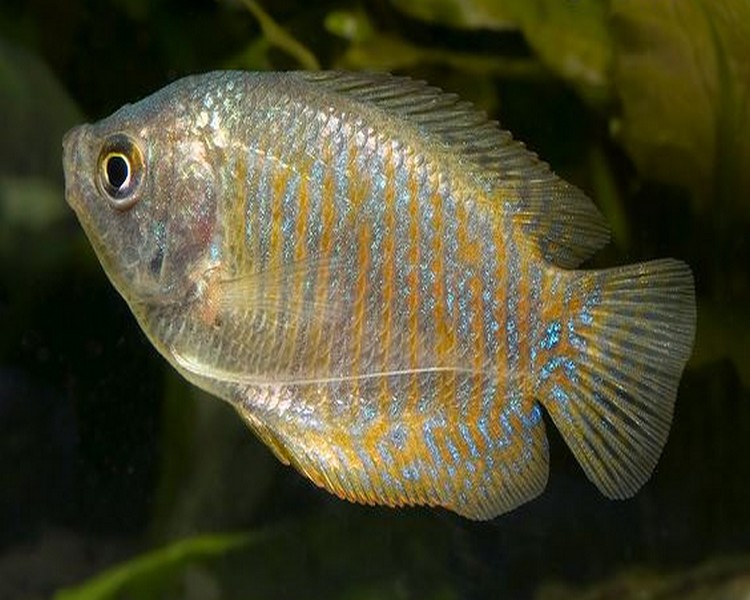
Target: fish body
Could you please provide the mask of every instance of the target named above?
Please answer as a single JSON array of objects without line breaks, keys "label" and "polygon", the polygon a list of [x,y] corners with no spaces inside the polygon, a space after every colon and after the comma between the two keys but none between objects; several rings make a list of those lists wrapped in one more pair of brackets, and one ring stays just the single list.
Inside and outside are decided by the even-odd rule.
[{"label": "fish body", "polygon": [[599,271],[575,269],[609,239],[605,222],[591,201],[466,102],[410,79],[371,74],[214,72],[181,80],[95,124],[75,128],[64,138],[65,191],[105,270],[160,353],[192,383],[228,401],[280,459],[338,496],[363,503],[442,506],[472,519],[490,519],[538,495],[547,483],[548,458],[543,406],[592,481],[610,498],[629,497],[649,478],[668,435],[679,378],[690,353],[695,327],[694,282],[686,264],[669,259]]}]

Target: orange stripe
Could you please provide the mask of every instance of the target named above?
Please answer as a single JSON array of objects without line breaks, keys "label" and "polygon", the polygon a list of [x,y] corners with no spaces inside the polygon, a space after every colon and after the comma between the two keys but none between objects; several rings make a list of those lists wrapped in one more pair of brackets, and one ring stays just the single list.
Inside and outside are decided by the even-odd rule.
[{"label": "orange stripe", "polygon": [[[246,152],[241,152],[237,162],[236,171],[237,187],[234,204],[232,208],[233,222],[239,224],[234,230],[234,239],[231,243],[234,247],[232,256],[234,264],[231,266],[235,269],[231,276],[246,275],[252,267],[252,257],[249,256],[247,236],[247,227],[248,211],[246,207],[248,192],[248,158]],[[254,302],[255,298],[247,298],[247,304]]]},{"label": "orange stripe", "polygon": [[294,231],[294,259],[295,265],[291,265],[294,276],[291,288],[294,304],[299,307],[298,317],[294,319],[292,326],[288,333],[289,343],[289,355],[294,357],[297,353],[297,347],[305,338],[309,338],[309,325],[312,315],[305,308],[307,302],[304,285],[309,266],[301,267],[307,256],[307,250],[306,239],[310,209],[309,202],[309,188],[310,182],[309,173],[311,166],[311,161],[303,156],[299,161],[299,184],[296,198],[298,207]]},{"label": "orange stripe", "polygon": [[247,213],[245,206],[247,197],[248,177],[247,154],[240,153],[235,164],[235,180],[234,199],[229,204],[221,216],[224,235],[221,260],[218,272],[214,271],[208,282],[208,288],[205,294],[205,302],[200,313],[200,318],[207,324],[213,324],[218,314],[222,291],[221,280],[228,280],[248,272],[251,265],[248,255],[246,235],[247,221]]},{"label": "orange stripe", "polygon": [[[407,183],[409,198],[409,240],[403,241],[410,244],[407,258],[407,262],[410,268],[407,278],[407,285],[409,292],[409,354],[410,368],[415,369],[419,368],[418,359],[418,348],[420,340],[419,329],[419,306],[420,300],[418,271],[420,258],[419,253],[419,219],[418,186],[415,167],[412,163]],[[415,374],[410,379],[410,399],[416,407],[420,392],[418,378]]]},{"label": "orange stripe", "polygon": [[332,239],[333,227],[335,220],[335,185],[333,163],[333,151],[329,143],[322,150],[322,161],[324,165],[324,174],[321,193],[321,202],[322,220],[321,239],[320,244],[322,257],[329,258],[332,247]]},{"label": "orange stripe", "polygon": [[[317,267],[318,271],[316,279],[315,292],[315,303],[324,307],[328,303],[329,289],[329,268],[327,264],[332,252],[332,235],[336,216],[335,197],[335,186],[333,166],[333,153],[329,141],[321,149],[321,160],[324,166],[322,186],[320,190],[321,232],[317,256],[319,260]],[[332,342],[331,337],[325,327],[319,327],[316,332],[312,346],[321,356],[320,364],[324,372],[328,373],[330,368]]]},{"label": "orange stripe", "polygon": [[[243,242],[247,257],[245,265],[248,270],[252,272],[257,268],[257,261],[260,255],[260,240],[257,234],[258,228],[258,223],[257,218],[258,212],[254,202],[250,202],[253,206],[253,210],[248,210],[248,201],[247,198],[242,202],[242,220],[245,229],[242,234]],[[259,171],[258,167],[251,169],[247,166],[248,157],[246,153],[243,159],[244,166],[240,168],[246,172],[246,194],[257,195],[257,188],[259,175]],[[250,239],[245,239],[247,236],[248,224],[255,235]]]},{"label": "orange stripe", "polygon": [[[529,359],[527,334],[528,330],[530,299],[528,291],[529,278],[525,260],[521,257],[519,261],[519,272],[516,279],[517,285],[518,301],[515,315],[511,315],[515,321],[518,332],[518,367],[511,372],[511,365],[506,362],[502,380],[507,385],[502,398],[506,398],[508,390],[513,386],[522,394],[521,402],[527,402],[531,400],[531,378],[527,376],[528,363]],[[520,438],[516,436],[505,450],[504,460],[515,463],[524,462],[523,455],[524,446]],[[519,228],[514,228],[510,234],[513,238],[515,251],[519,253],[524,253],[524,241]],[[510,416],[512,428],[521,430],[520,416],[513,412]],[[506,295],[503,314],[505,320],[500,323],[505,323],[507,319],[507,279],[505,285]],[[498,411],[503,403],[497,401]],[[507,362],[507,350],[503,354]],[[507,348],[507,340],[502,347]],[[513,276],[507,274],[508,279]]]},{"label": "orange stripe", "polygon": [[[495,218],[492,229],[496,254],[494,280],[495,278],[495,294],[494,299],[496,308],[495,319],[500,326],[495,333],[497,347],[502,349],[505,345],[505,328],[507,304],[507,247],[503,229],[500,219]],[[494,357],[498,381],[504,381],[507,374],[507,356],[505,351],[501,351]]]},{"label": "orange stripe", "polygon": [[430,184],[434,186],[430,201],[432,206],[433,220],[432,269],[434,273],[433,295],[435,299],[433,317],[434,318],[436,343],[435,350],[438,365],[446,365],[446,357],[453,345],[451,329],[448,325],[444,309],[445,296],[444,281],[443,240],[444,236],[443,211],[443,199],[439,193],[439,183],[438,178],[434,177]]},{"label": "orange stripe", "polygon": [[[385,232],[383,246],[382,300],[383,304],[382,321],[382,366],[385,371],[389,369],[390,354],[393,324],[394,272],[395,250],[395,227],[396,223],[395,210],[395,172],[393,152],[391,145],[386,145],[384,160],[385,193],[384,204],[384,224]],[[385,407],[391,404],[389,381],[385,376],[382,380],[380,405]]]},{"label": "orange stripe", "polygon": [[300,262],[306,258],[307,251],[306,240],[308,221],[310,216],[309,193],[309,187],[310,181],[309,176],[311,165],[310,160],[305,160],[300,166],[300,183],[298,195],[298,208],[297,219],[295,225],[295,234],[296,238],[295,247],[295,261]]},{"label": "orange stripe", "polygon": [[[500,412],[504,406],[507,390],[507,371],[506,332],[507,280],[506,241],[501,219],[493,213],[487,217],[492,219],[492,235],[495,248],[495,271],[494,276],[496,312],[494,316],[499,326],[495,334],[496,345],[499,350],[493,358],[494,364],[496,388],[495,397],[492,402],[489,427],[490,435],[496,440],[499,435]],[[485,440],[480,436],[480,441],[485,445]],[[498,198],[498,203],[502,200]]]},{"label": "orange stripe", "polygon": [[281,165],[274,160],[271,176],[272,209],[271,214],[272,224],[269,251],[270,254],[269,259],[270,264],[276,266],[280,265],[283,261],[282,257],[283,241],[281,234],[281,229],[283,217],[283,200],[290,174],[290,169],[281,167]]},{"label": "orange stripe", "polygon": [[532,305],[529,285],[531,277],[527,265],[527,261],[519,260],[518,293],[519,297],[516,324],[518,331],[518,351],[519,355],[518,366],[518,372],[509,374],[519,382],[519,388],[523,396],[522,400],[525,404],[531,400],[532,386],[529,367],[530,355],[530,345],[533,341],[529,339],[529,327]]},{"label": "orange stripe", "polygon": [[[457,359],[455,351],[455,314],[446,315],[444,308],[445,300],[443,250],[444,229],[442,216],[443,202],[457,201],[453,199],[443,199],[437,191],[438,182],[435,181],[436,190],[432,197],[433,209],[435,217],[435,235],[433,247],[436,274],[434,291],[436,302],[435,317],[437,341],[436,350],[438,363],[457,367]],[[479,382],[479,399],[474,390],[469,398],[468,405],[464,411],[453,413],[457,418],[468,421],[470,434],[475,445],[481,448],[482,441],[472,433],[478,418],[478,414],[481,407],[481,398],[483,378],[477,378],[474,383],[475,389]],[[458,386],[458,376],[456,372],[450,372],[445,375],[444,396],[443,402],[445,406],[452,406],[457,398]],[[453,441],[460,454],[467,461],[472,460],[470,445],[462,435],[453,435]],[[462,211],[463,225],[459,227],[465,242],[468,236],[466,211]],[[470,477],[472,472],[463,465],[460,465],[462,477]],[[462,482],[454,481],[456,489],[461,488]],[[481,475],[477,471],[473,479]],[[454,427],[453,432],[458,430]]]},{"label": "orange stripe", "polygon": [[[456,366],[455,345],[453,323],[449,324],[445,309],[445,296],[444,238],[443,203],[452,201],[443,199],[439,192],[440,186],[439,177],[433,176],[430,181],[433,191],[430,200],[432,207],[433,220],[432,267],[434,274],[433,294],[434,300],[433,321],[435,325],[435,344],[436,364],[443,366]],[[456,371],[449,371],[439,375],[439,405],[445,407],[450,420],[466,418],[455,407],[458,385],[458,379]],[[461,435],[454,435],[458,430],[455,425],[448,428],[453,442],[462,457],[469,457],[470,452],[468,445]],[[451,482],[452,489],[458,491],[462,477]],[[448,447],[446,443],[444,451],[441,447],[441,453],[445,459],[452,461],[452,456],[445,455]],[[463,475],[468,475],[469,471],[459,465],[455,465]],[[444,482],[443,489],[447,487]]]},{"label": "orange stripe", "polygon": [[[352,368],[354,373],[359,373],[365,332],[365,326],[367,321],[368,289],[371,261],[370,250],[372,232],[367,218],[360,218],[363,206],[370,193],[371,181],[366,173],[359,173],[356,160],[349,160],[346,169],[346,176],[349,182],[348,191],[348,198],[350,207],[349,216],[349,225],[352,235],[357,235],[357,277],[353,307],[354,315],[354,327],[352,344]],[[359,380],[355,380],[353,387],[353,393],[357,396],[360,392]],[[357,153],[357,148],[350,148],[351,154]]]},{"label": "orange stripe", "polygon": [[[355,373],[359,373],[366,318],[366,314],[368,287],[368,280],[370,264],[370,248],[371,234],[369,226],[363,225],[358,235],[358,254],[357,258],[358,270],[356,289],[353,308],[355,317],[355,328],[354,332],[352,366]],[[358,394],[359,383],[355,380],[355,395]]]},{"label": "orange stripe", "polygon": [[[471,266],[475,268],[478,263],[479,252],[476,240],[470,239],[468,231],[468,215],[464,198],[457,198],[456,203],[456,215],[457,245],[459,257],[458,261],[459,269]],[[467,411],[465,417],[471,428],[475,428],[479,421],[482,410],[482,398],[484,377],[480,375],[472,375],[472,388],[467,401]],[[478,317],[481,313],[481,308],[478,316],[476,306],[476,276],[469,283],[469,290],[472,296],[470,327],[473,334],[476,335]],[[477,341],[482,346],[472,343],[473,359],[472,368],[477,369],[478,357],[484,354],[483,339]],[[476,436],[475,440],[479,453],[484,455],[489,449],[483,436]],[[491,428],[494,423],[489,423]]]},{"label": "orange stripe", "polygon": [[224,238],[224,258],[226,262],[224,266],[227,270],[230,277],[241,273],[244,269],[246,258],[246,226],[247,213],[245,206],[247,195],[247,155],[241,154],[236,162],[234,179],[236,184],[233,202],[228,208],[224,218],[225,233]]},{"label": "orange stripe", "polygon": [[[410,197],[409,212],[409,236],[411,243],[409,254],[409,263],[412,267],[407,280],[410,293],[410,361],[412,368],[418,368],[418,351],[420,339],[419,330],[419,310],[423,301],[419,294],[419,271],[420,261],[431,259],[427,256],[420,256],[420,247],[419,224],[422,216],[418,199],[419,190],[416,173],[420,167],[414,166],[409,181],[409,193]],[[419,492],[426,497],[436,484],[442,494],[452,494],[456,488],[455,483],[449,479],[448,471],[443,465],[453,461],[445,441],[445,434],[450,428],[443,429],[433,428],[435,445],[440,455],[440,465],[435,465],[437,480],[433,482],[429,476],[422,479],[422,486]],[[435,406],[450,415],[451,399],[447,398],[447,391],[444,374],[437,377],[437,388],[435,396]],[[419,431],[427,420],[434,415],[417,415],[416,405],[421,393],[418,376],[411,377],[410,398],[415,405],[414,415],[419,416]],[[412,451],[425,464],[435,464],[424,437],[419,435],[419,442]],[[434,227],[432,222],[427,226]]]},{"label": "orange stripe", "polygon": [[[475,372],[473,379],[472,391],[470,395],[469,405],[481,410],[484,392],[485,376],[481,374],[485,367],[485,341],[483,325],[484,317],[482,297],[482,285],[480,269],[482,257],[479,249],[481,244],[477,239],[471,242],[475,248],[473,259],[473,274],[469,285],[471,292],[471,317],[470,321],[473,343],[472,365]],[[490,431],[494,423],[499,423],[499,418],[491,418]],[[471,422],[476,424],[478,419]]]},{"label": "orange stripe", "polygon": [[[358,166],[356,160],[349,160],[347,165],[346,172],[349,181],[348,194],[348,200],[351,208],[350,213],[350,218],[353,224],[358,221],[364,203],[370,194],[371,190],[372,182],[370,173],[361,171]],[[351,147],[347,150],[351,156],[355,155],[360,151],[350,143]]]}]

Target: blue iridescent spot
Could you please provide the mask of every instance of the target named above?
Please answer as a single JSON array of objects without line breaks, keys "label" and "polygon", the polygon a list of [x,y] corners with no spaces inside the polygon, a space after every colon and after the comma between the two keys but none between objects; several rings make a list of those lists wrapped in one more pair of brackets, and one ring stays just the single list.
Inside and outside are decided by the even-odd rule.
[{"label": "blue iridescent spot", "polygon": [[526,427],[532,427],[538,424],[541,419],[541,411],[538,405],[534,404],[531,409],[528,415],[521,415],[522,424]]},{"label": "blue iridescent spot", "polygon": [[437,447],[432,430],[433,423],[429,420],[425,420],[423,427],[423,433],[425,442],[433,461],[433,464],[437,466],[441,465],[442,461],[441,456]]},{"label": "blue iridescent spot", "polygon": [[542,367],[540,371],[540,379],[542,382],[548,379],[553,373],[553,372],[562,367],[568,379],[573,382],[576,382],[577,378],[577,367],[574,361],[564,356],[556,356],[549,359]]},{"label": "blue iridescent spot", "polygon": [[455,300],[455,296],[452,288],[449,288],[446,294],[446,306],[448,314],[452,313]]},{"label": "blue iridescent spot", "polygon": [[401,487],[401,482],[393,479],[390,475],[390,471],[394,465],[393,457],[384,442],[380,442],[377,446],[379,456],[382,462],[379,471],[386,484],[390,486],[396,486]]},{"label": "blue iridescent spot", "polygon": [[459,429],[463,439],[469,449],[470,455],[477,460],[480,456],[478,449],[475,443],[467,425],[462,422],[459,425]]},{"label": "blue iridescent spot", "polygon": [[558,385],[554,385],[551,390],[551,396],[558,404],[562,414],[570,421],[572,417],[570,410],[570,398],[566,391]]},{"label": "blue iridescent spot", "polygon": [[[388,413],[391,418],[395,418],[399,417],[403,409],[403,396],[399,394],[400,395],[391,395],[389,400]],[[395,381],[392,385],[398,385]]]},{"label": "blue iridescent spot", "polygon": [[471,294],[468,283],[472,273],[470,268],[460,271],[459,279],[457,283],[458,295],[458,334],[460,338],[468,338],[471,328],[471,318],[472,314],[470,310],[469,299]]},{"label": "blue iridescent spot", "polygon": [[569,396],[560,386],[556,385],[551,389],[551,394],[554,400],[561,404],[565,404],[569,402]]},{"label": "blue iridescent spot", "polygon": [[220,260],[221,256],[221,245],[217,241],[213,241],[210,246],[210,258],[212,262],[216,262]]},{"label": "blue iridescent spot", "polygon": [[566,287],[564,294],[564,301],[565,305],[569,305],[571,303],[574,293],[576,290],[574,287],[574,282],[570,282]]},{"label": "blue iridescent spot", "polygon": [[[381,172],[376,175],[374,183],[374,190],[375,194],[379,196],[382,195],[386,187],[387,182],[384,174]],[[368,169],[366,165],[362,172],[367,172]]]},{"label": "blue iridescent spot", "polygon": [[577,367],[576,363],[572,360],[568,358],[563,358],[562,362],[563,368],[567,377],[571,382],[576,383],[577,381]]},{"label": "blue iridescent spot", "polygon": [[559,343],[562,326],[559,321],[554,321],[549,324],[540,343],[541,347],[546,350],[551,350]]},{"label": "blue iridescent spot", "polygon": [[556,369],[559,367],[560,357],[553,357],[546,362],[542,367],[540,371],[540,379],[542,382],[547,380]]},{"label": "blue iridescent spot", "polygon": [[506,335],[508,350],[508,359],[511,367],[515,367],[518,363],[519,357],[519,335],[514,318],[512,315],[513,304],[509,302],[508,305],[508,315],[506,323]]},{"label": "blue iridescent spot", "polygon": [[461,457],[459,453],[457,448],[450,437],[446,436],[446,445],[450,454],[454,464],[457,464],[461,462]]},{"label": "blue iridescent spot", "polygon": [[403,426],[399,424],[391,430],[391,440],[394,446],[399,450],[403,450],[406,438],[406,432]]},{"label": "blue iridescent spot", "polygon": [[500,448],[505,448],[510,444],[513,431],[512,425],[511,425],[508,412],[504,411],[500,417],[500,421],[502,425],[503,433],[497,440],[497,446]]},{"label": "blue iridescent spot", "polygon": [[160,220],[154,224],[153,232],[159,246],[163,248],[166,241],[166,227],[165,222]]},{"label": "blue iridescent spot", "polygon": [[377,409],[373,403],[364,403],[361,407],[361,417],[363,422],[367,424],[371,422],[376,418],[377,414]]},{"label": "blue iridescent spot", "polygon": [[407,481],[413,481],[418,479],[419,475],[417,468],[413,465],[408,465],[402,469],[402,474],[403,478]]},{"label": "blue iridescent spot", "polygon": [[478,421],[477,425],[480,432],[484,437],[486,442],[489,446],[493,446],[493,441],[489,434],[488,425],[488,421],[487,417],[483,415]]},{"label": "blue iridescent spot", "polygon": [[584,352],[586,349],[586,343],[585,339],[578,335],[575,329],[575,325],[572,318],[568,320],[567,328],[568,330],[568,339],[570,343],[574,348],[580,352]]}]

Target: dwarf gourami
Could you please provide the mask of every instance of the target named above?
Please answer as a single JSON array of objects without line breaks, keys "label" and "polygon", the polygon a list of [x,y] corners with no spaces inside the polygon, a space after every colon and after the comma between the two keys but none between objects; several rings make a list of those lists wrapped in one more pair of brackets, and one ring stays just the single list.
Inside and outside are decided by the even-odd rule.
[{"label": "dwarf gourami", "polygon": [[691,351],[696,323],[692,274],[685,263],[668,259],[602,270],[576,269],[609,239],[606,223],[592,202],[473,106],[422,82],[382,74],[216,72],[184,78],[99,122],[74,128],[64,139],[66,195],[110,279],[157,350],[190,382],[230,403],[282,462],[292,465],[318,485],[346,499],[370,504],[441,506],[473,519],[489,519],[537,496],[547,484],[548,454],[542,406],[591,480],[608,498],[630,497],[649,479],[668,436],[679,378]]}]

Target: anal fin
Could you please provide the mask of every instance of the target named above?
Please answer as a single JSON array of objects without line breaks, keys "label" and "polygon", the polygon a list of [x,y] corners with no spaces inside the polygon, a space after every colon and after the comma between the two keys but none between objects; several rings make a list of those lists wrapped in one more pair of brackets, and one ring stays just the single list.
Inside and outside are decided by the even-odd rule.
[{"label": "anal fin", "polygon": [[340,497],[355,502],[393,506],[416,505],[440,506],[475,520],[489,519],[508,511],[538,495],[546,485],[548,468],[547,441],[540,411],[537,405],[507,402],[489,377],[460,373],[433,372],[359,381],[248,390],[247,398],[237,407],[251,426],[284,462],[288,462],[319,486]]}]

